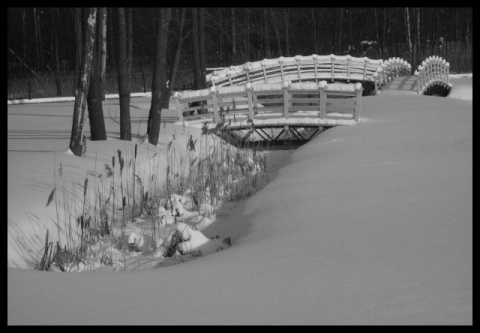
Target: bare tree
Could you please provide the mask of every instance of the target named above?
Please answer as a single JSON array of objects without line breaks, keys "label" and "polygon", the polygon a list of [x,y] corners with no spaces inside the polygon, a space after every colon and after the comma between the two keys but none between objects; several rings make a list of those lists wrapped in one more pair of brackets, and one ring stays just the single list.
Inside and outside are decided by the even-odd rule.
[{"label": "bare tree", "polygon": [[289,56],[290,49],[289,38],[289,21],[288,8],[284,8],[283,11],[284,15],[285,33],[285,40],[286,38],[285,45],[285,55],[288,56]]},{"label": "bare tree", "polygon": [[205,8],[200,8],[198,9],[199,19],[199,47],[200,69],[200,74],[201,88],[206,88],[207,84],[206,83],[206,66],[205,43]]},{"label": "bare tree", "polygon": [[198,31],[198,9],[194,7],[192,10],[192,50],[194,78],[194,89],[201,89],[201,70],[200,57]]},{"label": "bare tree", "polygon": [[[101,70],[101,60],[99,54],[100,51],[98,46],[101,42],[102,37],[101,32],[103,27],[98,23],[96,28],[97,32],[94,45],[92,52],[92,66],[88,94],[87,98],[89,119],[90,124],[91,138],[92,141],[102,140],[106,140],[106,133],[103,110],[102,101],[101,78],[100,80]],[[106,8],[100,8],[96,11],[98,12],[98,17],[101,18]]]},{"label": "bare tree", "polygon": [[133,41],[132,26],[133,22],[132,12],[132,8],[127,8],[126,11],[126,36],[127,58],[127,69],[129,80],[130,90],[131,88],[132,81],[133,59]]},{"label": "bare tree", "polygon": [[80,71],[81,63],[82,65],[83,47],[83,43],[82,20],[82,9],[77,7],[74,10],[75,33],[76,47],[76,65],[75,70],[76,76],[78,76]]},{"label": "bare tree", "polygon": [[148,136],[148,140],[152,145],[157,145],[160,130],[161,118],[161,108],[168,108],[170,97],[168,88],[166,82],[167,78],[166,71],[166,56],[168,36],[172,8],[160,8],[159,19],[157,23],[157,33],[155,47],[155,56],[153,77],[152,86],[152,96],[151,107],[149,113],[148,125],[147,130]]},{"label": "bare tree", "polygon": [[[410,25],[409,10],[407,6],[405,9],[406,31],[408,45],[410,57],[412,57],[412,45],[410,31]],[[411,58],[410,61],[411,63]]]},{"label": "bare tree", "polygon": [[92,56],[95,39],[96,17],[97,12],[96,8],[90,8],[86,28],[86,32],[85,45],[82,64],[78,81],[77,89],[75,91],[75,98],[73,119],[70,143],[69,148],[76,156],[81,156],[82,154],[83,126],[85,114],[86,102],[86,95],[88,90],[92,61]]},{"label": "bare tree", "polygon": [[266,8],[263,8],[264,30],[264,49],[266,59],[271,57],[270,47],[269,46],[268,27],[267,19]]},{"label": "bare tree", "polygon": [[100,63],[100,86],[102,98],[103,102],[105,99],[105,83],[106,63],[107,49],[106,51],[107,45],[107,8],[103,7],[101,11],[101,43],[99,43],[100,53],[99,51]]},{"label": "bare tree", "polygon": [[278,50],[278,55],[280,56],[282,55],[282,51],[280,39],[279,33],[276,22],[274,14],[272,8],[270,8],[270,13],[272,17],[273,24],[275,33],[276,35]]},{"label": "bare tree", "polygon": [[127,140],[131,141],[130,105],[130,86],[128,70],[127,45],[126,39],[127,37],[127,32],[125,14],[124,8],[117,8],[118,18],[118,32],[117,30],[118,38],[118,86],[120,101],[120,140]]},{"label": "bare tree", "polygon": [[176,73],[177,73],[180,57],[182,44],[184,39],[183,35],[184,25],[186,13],[186,9],[184,6],[182,9],[181,7],[181,12],[179,20],[179,27],[177,39],[178,41],[176,50],[173,63],[170,72],[168,90],[168,94],[170,95],[173,88],[175,84]]},{"label": "bare tree", "polygon": [[315,55],[318,51],[317,38],[317,32],[315,16],[314,9],[315,8],[311,7],[310,10],[312,18],[312,25],[314,44],[314,51]]},{"label": "bare tree", "polygon": [[235,19],[235,13],[234,8],[231,8],[232,20],[231,24],[232,34],[232,61],[236,61],[236,38]]}]

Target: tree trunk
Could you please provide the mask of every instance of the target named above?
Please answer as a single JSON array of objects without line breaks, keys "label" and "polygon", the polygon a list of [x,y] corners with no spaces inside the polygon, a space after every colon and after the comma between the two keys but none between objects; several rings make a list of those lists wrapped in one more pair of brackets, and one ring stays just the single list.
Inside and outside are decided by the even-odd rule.
[{"label": "tree trunk", "polygon": [[133,63],[133,45],[132,24],[132,8],[127,8],[126,11],[127,11],[126,16],[127,34],[126,38],[127,54],[127,69],[129,80],[129,89],[130,91],[132,87]]},{"label": "tree trunk", "polygon": [[206,80],[206,66],[205,43],[205,8],[200,8],[198,9],[199,17],[199,47],[200,69],[200,75],[201,87],[202,89],[207,87]]},{"label": "tree trunk", "polygon": [[231,62],[235,62],[236,60],[236,38],[235,19],[235,15],[234,8],[231,8],[232,18],[232,57]]},{"label": "tree trunk", "polygon": [[128,69],[127,46],[127,29],[124,8],[117,8],[118,18],[118,31],[117,29],[118,36],[118,87],[120,99],[120,139],[131,141],[130,105],[130,87]]},{"label": "tree trunk", "polygon": [[179,24],[178,37],[177,35],[178,42],[175,54],[173,63],[171,69],[169,79],[168,91],[168,95],[170,96],[172,90],[175,85],[175,80],[179,62],[180,59],[181,49],[183,41],[183,32],[186,13],[186,9],[184,6],[182,9],[181,7],[181,12],[179,20]]},{"label": "tree trunk", "polygon": [[277,42],[278,52],[278,56],[281,56],[282,54],[282,52],[280,40],[279,33],[276,22],[274,14],[272,8],[270,8],[270,13],[272,17],[273,24],[276,36]]},{"label": "tree trunk", "polygon": [[316,23],[314,9],[313,7],[310,8],[312,19],[312,25],[314,44],[314,54],[317,54],[318,52],[317,35]]},{"label": "tree trunk", "polygon": [[353,31],[353,23],[352,14],[353,8],[350,7],[348,10],[349,16],[349,23],[350,47],[350,51],[349,53],[354,56],[356,54],[354,50],[355,46]]},{"label": "tree trunk", "polygon": [[420,23],[421,15],[421,8],[417,7],[416,13],[417,13],[417,36],[416,40],[417,48],[417,53],[420,49],[421,43],[421,27]]},{"label": "tree trunk", "polygon": [[22,20],[22,38],[23,40],[22,42],[23,58],[25,62],[27,58],[26,56],[27,52],[26,44],[27,38],[26,40],[25,26],[26,10],[24,7],[23,11]]},{"label": "tree trunk", "polygon": [[286,49],[285,52],[285,56],[289,56],[290,45],[289,44],[289,24],[288,13],[288,9],[284,7],[284,12],[285,30],[285,44]]},{"label": "tree trunk", "polygon": [[[52,32],[54,41],[55,49],[54,53],[55,55],[55,71],[57,76],[61,75],[60,74],[60,67],[59,54],[57,26],[57,22],[55,19],[55,13],[57,9],[58,12],[58,8],[52,9]],[[62,90],[62,86],[58,77],[55,79],[56,83],[56,87],[57,93],[56,91],[57,96],[61,96],[63,95]]]},{"label": "tree trunk", "polygon": [[37,22],[38,30],[38,36],[40,52],[40,67],[43,71],[44,65],[44,61],[43,56],[44,52],[43,51],[42,32],[40,21],[40,14],[38,14],[36,18]]},{"label": "tree trunk", "polygon": [[201,89],[201,73],[200,52],[199,48],[198,25],[198,8],[192,8],[192,51],[193,61],[194,83],[194,89],[196,90]]},{"label": "tree trunk", "polygon": [[89,14],[87,22],[86,39],[80,75],[79,74],[77,88],[75,91],[75,98],[73,120],[69,149],[77,156],[82,156],[82,150],[83,128],[86,104],[86,95],[88,91],[92,62],[92,55],[95,38],[96,16],[96,8],[90,8]]},{"label": "tree trunk", "polygon": [[343,31],[342,33],[343,19],[343,9],[344,8],[340,7],[339,11],[339,17],[338,34],[337,40],[338,42],[337,50],[337,54],[340,54],[342,49],[342,37]]},{"label": "tree trunk", "polygon": [[151,107],[149,113],[148,126],[147,130],[149,142],[156,146],[158,142],[161,120],[161,108],[168,108],[170,96],[168,92],[168,88],[166,84],[166,67],[167,63],[166,58],[169,27],[171,16],[171,8],[161,8],[157,28],[157,36],[156,40],[154,68],[152,86],[152,96]]},{"label": "tree trunk", "polygon": [[245,8],[245,30],[246,28],[245,37],[245,62],[248,62],[250,58],[250,53],[249,49],[250,37],[249,17],[249,8]]},{"label": "tree trunk", "polygon": [[105,85],[106,63],[106,58],[107,52],[106,54],[107,44],[107,8],[102,6],[101,11],[101,32],[100,55],[100,88],[102,97],[102,101],[105,101]]},{"label": "tree trunk", "polygon": [[382,50],[381,54],[386,57],[384,53],[385,51],[386,53],[386,9],[384,6],[383,11],[383,25],[382,38],[382,42],[381,47],[382,45]]},{"label": "tree trunk", "polygon": [[264,47],[265,54],[265,58],[270,58],[271,56],[269,44],[268,31],[267,16],[266,12],[266,8],[263,9],[264,25],[264,39],[265,49]]},{"label": "tree trunk", "polygon": [[34,7],[33,6],[34,25],[35,44],[36,54],[36,64],[35,68],[37,72],[39,70],[40,58],[39,46],[38,29],[37,19],[36,8]]},{"label": "tree trunk", "polygon": [[406,26],[406,30],[408,46],[409,50],[410,58],[410,62],[412,62],[412,45],[410,31],[410,25],[409,10],[407,6],[405,9]]},{"label": "tree trunk", "polygon": [[[91,136],[91,141],[106,140],[106,134],[102,102],[102,97],[100,77],[100,64],[99,50],[98,46],[101,42],[102,36],[101,37],[102,26],[97,24],[96,30],[97,32],[92,53],[92,65],[89,88],[87,97]],[[98,17],[101,18],[103,13],[104,8],[100,8],[98,11]]]},{"label": "tree trunk", "polygon": [[378,47],[380,55],[380,59],[384,58],[383,57],[382,52],[382,46],[380,43],[380,36],[378,27],[378,23],[377,8],[374,8],[374,9],[375,27],[377,43],[378,43]]},{"label": "tree trunk", "polygon": [[81,8],[74,8],[75,33],[76,47],[76,62],[75,73],[78,78],[82,62],[83,50],[83,34],[82,30],[81,13]]}]

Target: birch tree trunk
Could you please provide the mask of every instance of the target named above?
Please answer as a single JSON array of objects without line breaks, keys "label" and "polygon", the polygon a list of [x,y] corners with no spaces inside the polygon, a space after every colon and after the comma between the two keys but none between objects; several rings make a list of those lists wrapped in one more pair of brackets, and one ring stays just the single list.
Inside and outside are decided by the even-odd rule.
[{"label": "birch tree trunk", "polygon": [[86,28],[86,32],[85,45],[82,64],[78,81],[77,89],[75,91],[75,100],[71,136],[69,148],[76,156],[82,156],[82,151],[83,127],[85,114],[86,102],[86,94],[88,90],[92,61],[92,54],[95,38],[96,16],[96,8],[90,8]]},{"label": "birch tree trunk", "polygon": [[157,25],[157,35],[155,49],[155,56],[153,77],[152,86],[152,100],[149,115],[147,131],[148,135],[148,141],[152,144],[156,146],[158,142],[161,120],[161,108],[168,108],[170,97],[168,88],[166,84],[167,77],[166,74],[166,59],[168,35],[172,8],[160,8],[159,19]]},{"label": "birch tree trunk", "polygon": [[117,8],[118,18],[118,86],[120,101],[120,139],[131,141],[130,105],[130,87],[128,69],[127,46],[126,36],[127,32],[125,14],[124,8]]}]

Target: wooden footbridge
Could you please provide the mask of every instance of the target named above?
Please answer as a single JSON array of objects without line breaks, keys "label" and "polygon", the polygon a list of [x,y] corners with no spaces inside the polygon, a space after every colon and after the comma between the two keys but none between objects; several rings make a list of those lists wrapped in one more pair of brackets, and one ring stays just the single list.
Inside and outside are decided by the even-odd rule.
[{"label": "wooden footbridge", "polygon": [[354,125],[359,119],[362,95],[376,95],[384,86],[393,89],[387,84],[400,78],[406,82],[402,87],[419,94],[438,95],[447,96],[451,85],[448,81],[449,65],[446,61],[438,57],[429,57],[419,66],[413,77],[411,73],[411,65],[401,58],[391,58],[385,61],[347,56],[321,56],[314,55],[269,59],[223,69],[207,75],[208,88],[199,90],[174,94],[179,120],[186,125],[202,126],[238,147],[260,146],[293,147],[303,144],[325,129],[335,126]]}]

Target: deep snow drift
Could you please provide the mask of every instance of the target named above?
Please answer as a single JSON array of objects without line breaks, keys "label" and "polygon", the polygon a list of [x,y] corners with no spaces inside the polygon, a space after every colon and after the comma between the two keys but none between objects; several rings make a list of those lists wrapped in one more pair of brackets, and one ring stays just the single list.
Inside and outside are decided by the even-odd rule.
[{"label": "deep snow drift", "polygon": [[[307,144],[290,153],[267,186],[253,196],[237,205],[204,231],[232,236],[232,248],[178,265],[151,270],[107,273],[54,273],[8,268],[8,324],[472,324],[472,80],[452,77],[453,89],[448,98],[420,96],[408,92],[384,91],[380,96],[363,97],[359,125],[330,128]],[[39,221],[52,228],[56,210],[44,206],[52,188],[54,160],[71,168],[71,175],[82,177],[95,168],[95,151],[112,152],[126,144],[118,141],[118,124],[108,121],[109,141],[89,143],[89,158],[83,159],[60,153],[68,146],[72,109],[72,103],[50,103],[38,105],[16,105],[8,107],[8,253],[9,267],[21,266],[21,242],[35,242],[28,238]],[[141,127],[145,123],[149,105],[148,99],[132,99],[132,120]],[[161,130],[164,146],[174,132],[180,133],[183,129],[167,123]],[[104,110],[118,112],[118,104],[108,100]],[[111,158],[98,153],[97,164]]]}]

